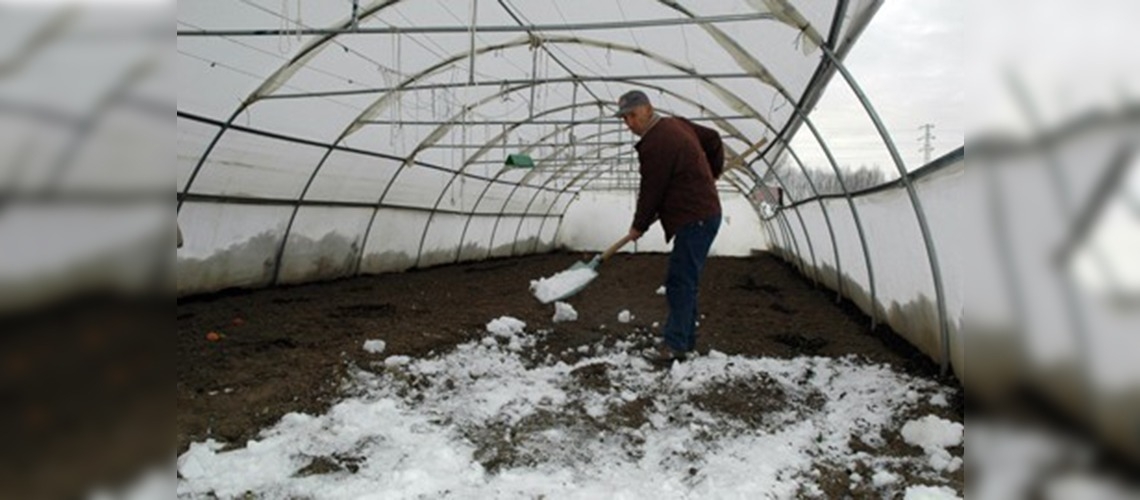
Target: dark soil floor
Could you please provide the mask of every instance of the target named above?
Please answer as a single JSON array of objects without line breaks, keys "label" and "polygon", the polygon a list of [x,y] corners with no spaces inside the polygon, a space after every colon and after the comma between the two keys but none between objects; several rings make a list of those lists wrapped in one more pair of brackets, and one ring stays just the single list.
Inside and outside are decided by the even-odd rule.
[{"label": "dark soil floor", "polygon": [[[336,401],[341,380],[351,364],[363,365],[375,358],[360,347],[366,339],[383,338],[388,343],[384,353],[418,356],[447,351],[459,343],[481,337],[488,321],[503,315],[519,317],[532,329],[554,329],[558,345],[545,346],[554,352],[665,321],[665,298],[654,293],[664,280],[666,254],[619,254],[606,263],[597,279],[570,301],[579,313],[578,322],[552,323],[553,306],[538,303],[528,290],[529,280],[551,275],[588,256],[566,252],[445,266],[423,270],[253,291],[235,291],[181,299],[177,306],[177,452],[185,451],[189,443],[210,437],[239,446],[288,412],[321,412]],[[888,363],[903,372],[938,379],[938,366],[883,326],[871,331],[869,319],[848,302],[837,303],[835,292],[813,287],[794,267],[767,253],[747,258],[709,258],[702,282],[700,301],[701,321],[698,351],[713,349],[729,354],[789,357],[800,355],[844,356],[854,354],[875,362]],[[964,410],[960,396],[949,409],[921,409],[963,422]],[[636,315],[630,324],[620,324],[616,317],[624,308]],[[224,336],[216,342],[206,339],[210,331]],[[955,379],[942,382],[957,387]]]}]

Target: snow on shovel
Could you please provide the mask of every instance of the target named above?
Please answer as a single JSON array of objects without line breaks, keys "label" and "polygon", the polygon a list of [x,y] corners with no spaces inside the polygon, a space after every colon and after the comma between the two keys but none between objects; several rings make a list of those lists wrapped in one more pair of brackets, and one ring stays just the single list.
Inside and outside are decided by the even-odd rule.
[{"label": "snow on shovel", "polygon": [[568,298],[576,294],[586,287],[598,274],[597,270],[600,265],[619,250],[631,240],[628,234],[610,246],[604,253],[596,256],[588,262],[576,262],[569,268],[549,277],[531,281],[530,288],[535,297],[544,304]]}]

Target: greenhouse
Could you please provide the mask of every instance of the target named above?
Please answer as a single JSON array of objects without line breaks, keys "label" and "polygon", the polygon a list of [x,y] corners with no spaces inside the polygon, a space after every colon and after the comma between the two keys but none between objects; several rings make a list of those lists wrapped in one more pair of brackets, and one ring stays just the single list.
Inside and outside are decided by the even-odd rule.
[{"label": "greenhouse", "polygon": [[[636,1],[238,0],[177,3],[176,229],[178,497],[257,498],[959,498],[965,496],[965,398],[1025,387],[1122,456],[1138,457],[1136,372],[1092,373],[1087,356],[1122,351],[1099,332],[1137,323],[1102,300],[1100,275],[1137,283],[1128,255],[1112,244],[1100,252],[1088,199],[1105,199],[1106,179],[1127,179],[1131,151],[1096,149],[1093,169],[1057,163],[1068,179],[1066,206],[1049,197],[1051,178],[1028,161],[1035,153],[1011,140],[983,144],[988,176],[967,175],[961,141],[914,161],[912,136],[899,137],[847,58],[885,7],[881,0]],[[547,305],[531,295],[534,283],[596,256],[629,231],[643,186],[635,133],[616,114],[620,95],[641,90],[661,117],[681,117],[720,134],[725,163],[715,185],[723,216],[702,279],[695,355],[660,367],[642,356],[660,339],[669,309],[664,282],[672,245],[659,223],[597,268],[597,277],[578,293]],[[1135,112],[1074,124],[1053,134],[1058,158],[1118,140],[1135,130]],[[848,131],[828,121],[828,92],[841,92],[884,162],[863,171]],[[1052,247],[1067,240],[1066,259],[1092,267],[1091,278],[1021,281],[1049,264],[1022,257],[1029,246]],[[994,196],[1010,197],[996,223],[1013,227],[1004,246],[978,249],[968,243],[991,222]],[[1085,220],[1080,237],[1031,222],[1058,209],[1058,220]],[[1019,315],[1038,306],[1051,311],[1036,324]],[[1022,336],[1017,325],[1049,331],[1054,335]],[[1011,185],[1046,186],[1018,198]]]}]

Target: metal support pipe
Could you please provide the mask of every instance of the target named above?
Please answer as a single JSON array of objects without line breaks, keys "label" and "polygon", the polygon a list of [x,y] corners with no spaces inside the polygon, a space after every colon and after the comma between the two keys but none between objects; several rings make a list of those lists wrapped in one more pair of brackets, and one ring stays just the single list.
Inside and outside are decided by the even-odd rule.
[{"label": "metal support pipe", "polygon": [[[193,203],[204,203],[270,206],[293,205],[297,201],[293,199],[256,197],[191,193],[185,201]],[[403,210],[430,213],[435,212],[454,215],[494,216],[498,213],[474,213],[462,211],[445,209],[433,209],[419,206],[385,203],[379,208]],[[335,201],[328,200],[306,200],[300,205],[309,207],[356,208],[376,208],[376,203],[367,202]],[[513,212],[505,215],[524,217],[537,217],[537,214],[529,214],[521,212]],[[137,200],[126,200],[134,203]]]},{"label": "metal support pipe", "polygon": [[507,33],[609,30],[669,26],[754,21],[774,18],[771,13],[753,13],[718,15],[693,18],[668,18],[613,22],[545,24],[469,26],[438,26],[372,27],[314,28],[292,29],[229,29],[209,30],[199,29],[177,30],[176,37],[230,37],[334,35],[358,34],[363,35],[394,34],[463,34],[468,32],[479,33]]},{"label": "metal support pipe", "polygon": [[[360,95],[397,91],[439,90],[444,89],[491,86],[496,87],[511,86],[532,83],[533,79],[510,79],[477,81],[469,84],[452,82],[442,83],[429,83],[396,87],[377,87],[371,88],[273,94],[262,97],[262,99],[288,99]],[[582,75],[544,78],[540,81],[544,84],[628,81],[684,80],[711,78],[716,79],[730,79],[755,78],[750,73],[712,73],[696,75],[682,73],[678,74],[649,74],[627,75],[594,76]]]},{"label": "metal support pipe", "polygon": [[[836,262],[837,302],[842,298],[842,269],[840,256],[834,231],[829,212],[824,201],[820,196],[819,192],[807,171],[805,166],[788,142],[786,150],[791,156],[799,168],[819,204],[831,241],[833,250],[833,254]],[[779,138],[781,141],[786,139]],[[822,268],[819,273],[822,274]]]},{"label": "metal support pipe", "polygon": [[878,114],[858,83],[842,62],[825,44],[819,47],[836,68],[850,87],[873,122],[881,138],[887,147],[893,162],[900,175],[900,179],[908,193],[915,216],[919,224],[926,250],[934,284],[939,317],[940,336],[942,353],[940,363],[941,372],[944,376],[949,371],[949,330],[944,287],[936,249],[923,207],[894,142]]},{"label": "metal support pipe", "polygon": [[[579,143],[569,142],[561,142],[539,143],[534,144],[534,147],[550,147],[557,148],[575,146],[600,146],[626,144],[629,143],[612,141],[610,142]],[[473,144],[431,144],[426,146],[423,150],[432,149],[458,149],[462,150],[475,149],[487,149],[489,143]],[[523,125],[530,122],[518,122],[517,125]]]},{"label": "metal support pipe", "polygon": [[855,205],[851,192],[847,186],[839,167],[828,145],[807,115],[797,106],[795,111],[799,113],[823,151],[840,185],[852,216],[853,220],[861,245],[865,265],[868,275],[870,294],[869,312],[872,330],[876,327],[877,308],[876,303],[876,288],[874,274],[869,249],[860,215]]}]

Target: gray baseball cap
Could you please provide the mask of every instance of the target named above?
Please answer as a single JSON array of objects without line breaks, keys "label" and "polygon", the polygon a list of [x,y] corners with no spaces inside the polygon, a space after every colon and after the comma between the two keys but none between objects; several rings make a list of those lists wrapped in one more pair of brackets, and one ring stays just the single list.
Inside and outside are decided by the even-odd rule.
[{"label": "gray baseball cap", "polygon": [[619,110],[613,115],[616,117],[621,117],[630,112],[635,108],[642,105],[649,105],[650,103],[649,99],[644,92],[637,90],[631,90],[622,95],[618,101]]}]

